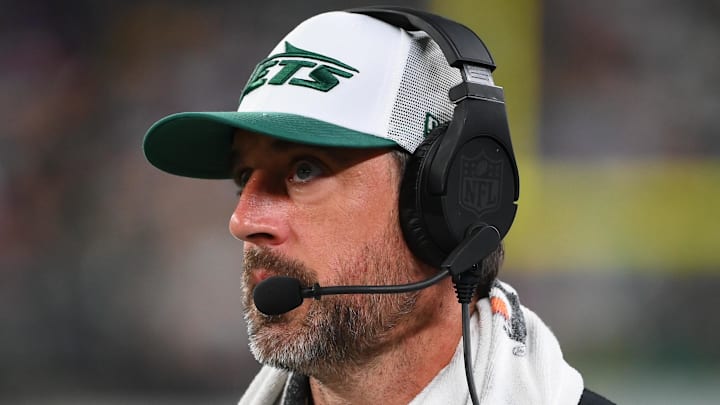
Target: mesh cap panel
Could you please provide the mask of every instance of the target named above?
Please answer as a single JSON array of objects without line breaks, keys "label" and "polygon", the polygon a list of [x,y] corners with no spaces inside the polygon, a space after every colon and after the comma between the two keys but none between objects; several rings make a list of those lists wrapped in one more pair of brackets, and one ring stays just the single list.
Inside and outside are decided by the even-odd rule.
[{"label": "mesh cap panel", "polygon": [[426,122],[429,113],[440,124],[451,120],[454,109],[454,104],[450,102],[448,94],[450,88],[462,82],[459,70],[452,67],[448,64],[438,44],[434,41],[424,32],[418,31],[409,33],[412,39],[404,71],[390,117],[388,129],[388,137],[410,152],[414,152],[424,138]]}]

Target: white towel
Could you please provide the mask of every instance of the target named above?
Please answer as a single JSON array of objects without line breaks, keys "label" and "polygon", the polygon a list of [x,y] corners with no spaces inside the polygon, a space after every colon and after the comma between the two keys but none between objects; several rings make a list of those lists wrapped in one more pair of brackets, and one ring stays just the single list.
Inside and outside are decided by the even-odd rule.
[{"label": "white towel", "polygon": [[[471,321],[472,354],[475,386],[481,404],[524,405],[577,405],[583,390],[583,380],[579,373],[565,362],[556,338],[536,314],[521,305],[514,289],[505,283],[496,282],[490,292],[490,297],[479,301],[476,306],[477,310]],[[410,404],[414,405],[427,404],[471,404],[465,374],[463,352],[461,340],[451,361]]]},{"label": "white towel", "polygon": [[276,403],[280,396],[290,374],[290,372],[267,366],[264,366],[255,377],[237,405],[271,405]]},{"label": "white towel", "polygon": [[[472,357],[475,383],[481,404],[502,405],[577,405],[583,390],[583,380],[579,373],[565,362],[556,338],[536,314],[521,305],[514,288],[497,280],[491,289],[489,298],[479,300],[476,306],[477,310],[471,320]],[[411,405],[431,404],[458,405],[471,404],[465,374],[462,342],[461,340],[450,363],[411,401]],[[239,405],[269,405],[277,402],[291,373],[265,366],[258,374],[240,400]]]}]

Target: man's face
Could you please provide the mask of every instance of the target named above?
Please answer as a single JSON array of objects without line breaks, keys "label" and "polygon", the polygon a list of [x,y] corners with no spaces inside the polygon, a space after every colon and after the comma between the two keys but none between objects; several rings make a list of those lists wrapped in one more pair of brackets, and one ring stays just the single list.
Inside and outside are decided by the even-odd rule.
[{"label": "man's face", "polygon": [[407,249],[400,231],[397,210],[399,167],[388,150],[322,148],[290,143],[251,133],[239,132],[234,141],[234,176],[239,188],[239,200],[229,225],[232,235],[244,241],[245,258],[244,285],[245,314],[253,353],[260,362],[314,376],[333,372],[348,364],[361,364],[386,347],[385,343],[402,332],[397,326],[415,308],[416,294],[326,296],[319,300],[306,300],[301,307],[280,316],[267,316],[257,311],[252,301],[252,292],[256,284],[269,277],[280,275],[298,278],[306,286],[398,284],[415,281],[425,277],[420,266]]}]

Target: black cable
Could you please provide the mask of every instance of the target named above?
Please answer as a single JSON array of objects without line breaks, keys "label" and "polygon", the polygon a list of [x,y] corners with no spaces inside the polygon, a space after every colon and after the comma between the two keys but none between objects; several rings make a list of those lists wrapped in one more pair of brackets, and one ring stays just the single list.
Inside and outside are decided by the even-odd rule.
[{"label": "black cable", "polygon": [[473,405],[480,405],[479,399],[478,399],[474,382],[472,362],[472,357],[470,331],[470,314],[469,303],[461,303],[462,311],[462,335],[463,343],[464,361],[466,377],[467,382],[470,395]]},{"label": "black cable", "polygon": [[481,280],[482,268],[479,264],[475,264],[469,270],[453,275],[453,281],[458,301],[461,305],[462,313],[462,329],[463,349],[466,378],[470,395],[473,405],[479,405],[474,380],[472,362],[472,355],[470,329],[470,306],[474,295]]}]

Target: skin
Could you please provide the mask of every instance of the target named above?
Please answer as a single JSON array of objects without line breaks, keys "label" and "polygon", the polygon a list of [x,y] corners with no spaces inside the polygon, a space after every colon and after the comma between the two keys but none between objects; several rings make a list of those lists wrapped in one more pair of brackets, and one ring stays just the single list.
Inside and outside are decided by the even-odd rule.
[{"label": "skin", "polygon": [[355,351],[351,356],[328,360],[321,356],[312,364],[298,371],[310,376],[311,391],[315,404],[405,404],[412,400],[452,358],[461,336],[461,317],[450,280],[446,279],[434,286],[413,294],[399,294],[382,298],[376,295],[328,296],[318,300],[306,300],[299,308],[278,317],[267,317],[256,311],[250,298],[255,284],[272,275],[291,275],[305,282],[317,282],[322,286],[357,284],[383,284],[418,281],[435,274],[437,270],[424,265],[413,256],[403,241],[397,211],[399,168],[388,149],[344,149],[316,147],[285,142],[257,134],[240,132],[234,137],[235,177],[241,191],[229,224],[230,232],[243,242],[246,259],[244,289],[246,300],[246,317],[251,325],[250,332],[258,342],[256,357],[270,356],[280,348],[271,345],[280,341],[280,347],[290,347],[301,336],[317,336],[316,320],[335,308],[354,308],[360,320],[372,326],[355,332],[371,334],[367,339],[343,343]]}]

